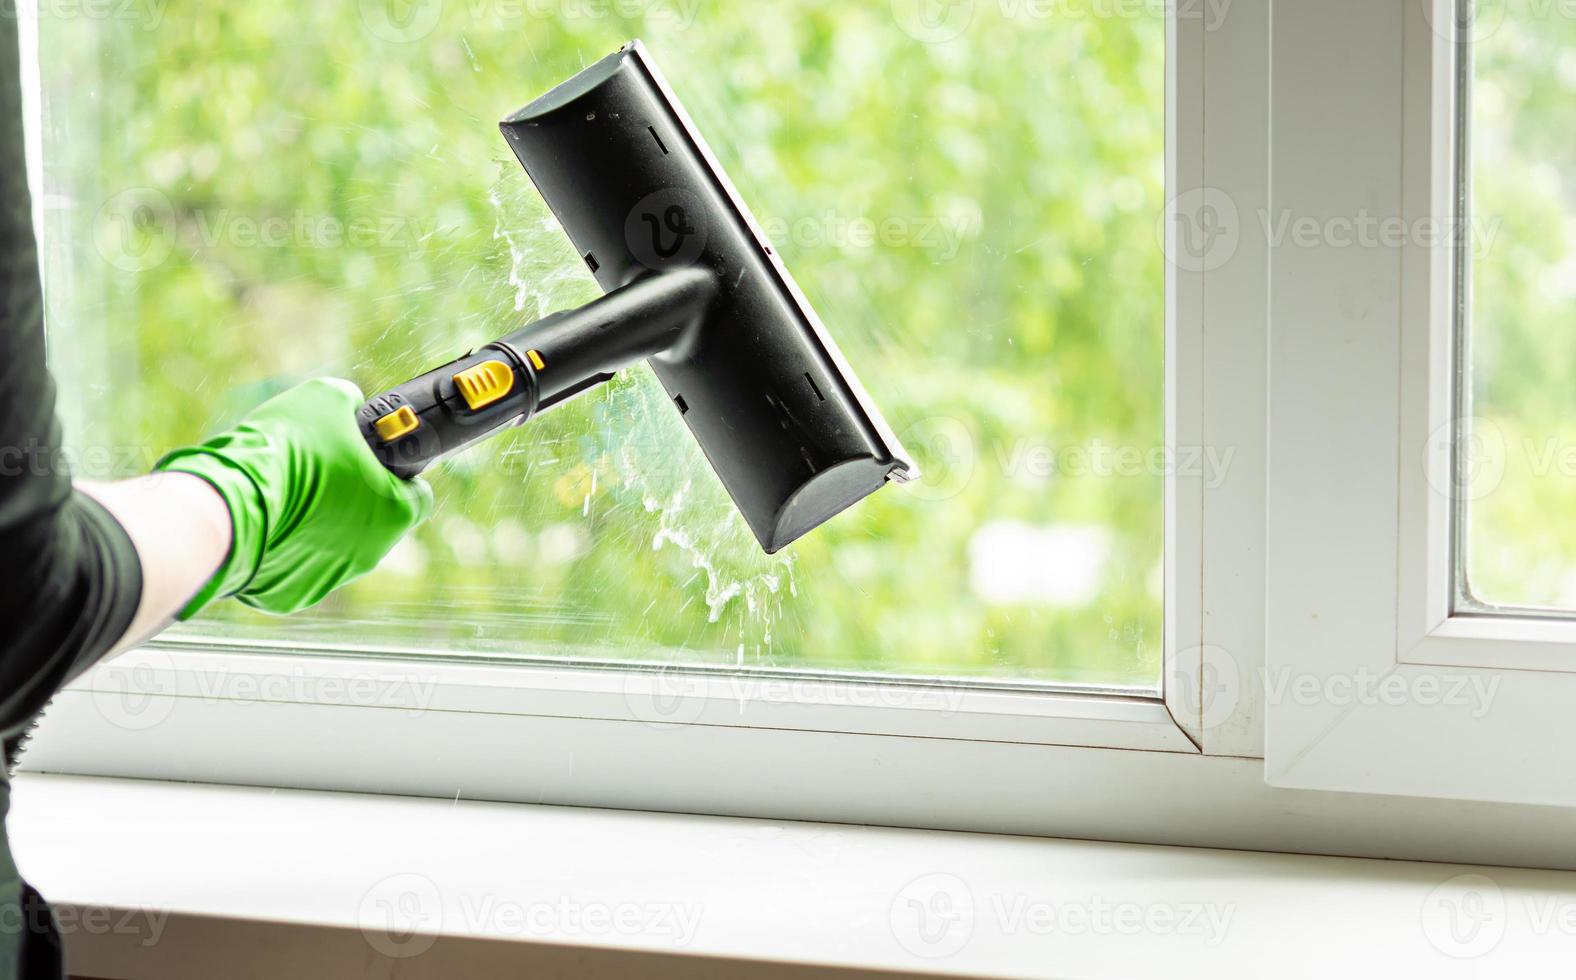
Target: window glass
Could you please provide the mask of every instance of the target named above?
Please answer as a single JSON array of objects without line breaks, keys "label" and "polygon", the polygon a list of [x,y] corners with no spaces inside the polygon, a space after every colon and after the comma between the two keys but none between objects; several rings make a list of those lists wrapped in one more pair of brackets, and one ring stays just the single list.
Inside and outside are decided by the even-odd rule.
[{"label": "window glass", "polygon": [[306,614],[282,621],[222,603],[180,632],[247,644],[851,670],[1036,682],[1156,686],[1160,663],[1163,440],[1163,263],[1156,230],[1163,203],[1165,23],[1159,5],[653,0],[366,0],[318,5],[129,3],[44,10],[42,27],[47,278],[54,362],[83,476],[128,476],[307,376],[347,375],[369,392],[401,381],[548,312],[594,299],[598,289],[501,140],[497,120],[632,37],[642,36],[873,397],[927,474],[922,484],[887,488],[777,556],[763,556],[647,368],[631,369],[610,386],[431,471],[437,515],[374,573]]},{"label": "window glass", "polygon": [[1525,0],[1472,4],[1466,23],[1471,52],[1468,92],[1471,258],[1467,392],[1471,429],[1462,447],[1458,480],[1466,508],[1465,579],[1469,599],[1491,606],[1576,608],[1576,478],[1576,21],[1569,6]]}]

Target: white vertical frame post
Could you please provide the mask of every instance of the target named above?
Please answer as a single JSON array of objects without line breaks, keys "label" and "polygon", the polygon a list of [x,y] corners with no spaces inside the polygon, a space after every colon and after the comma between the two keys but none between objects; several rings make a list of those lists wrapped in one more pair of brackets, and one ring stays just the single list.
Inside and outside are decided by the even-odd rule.
[{"label": "white vertical frame post", "polygon": [[[1185,190],[1204,186],[1205,23],[1197,17],[1185,17],[1168,4],[1166,75],[1166,212],[1162,217],[1163,252],[1167,255],[1165,297],[1165,442],[1175,460],[1181,447],[1203,445],[1204,270],[1199,263],[1179,260],[1187,254],[1183,238],[1195,216],[1189,207],[1196,201]],[[1200,641],[1202,622],[1200,603],[1203,568],[1201,521],[1203,479],[1174,464],[1164,477],[1164,664],[1162,687],[1165,703],[1177,725],[1195,744],[1202,745],[1204,674]]]},{"label": "white vertical frame post", "polygon": [[[1452,235],[1439,233],[1454,219],[1454,8],[1451,0],[1375,4],[1364,0],[1283,0],[1275,9],[1272,178],[1273,214],[1314,221],[1314,241],[1292,240],[1272,249],[1267,547],[1267,680],[1266,777],[1275,786],[1565,805],[1576,804],[1576,777],[1565,758],[1576,732],[1576,674],[1505,667],[1504,657],[1547,657],[1564,645],[1556,634],[1568,624],[1541,624],[1535,638],[1525,623],[1451,616],[1450,514],[1452,495],[1454,296]],[[1380,237],[1364,242],[1353,228],[1366,215]],[[1398,219],[1403,235],[1387,239],[1382,229]]]},{"label": "white vertical frame post", "polygon": [[1258,757],[1263,753],[1264,570],[1267,362],[1271,3],[1238,3],[1205,30],[1204,138],[1205,184],[1220,207],[1229,206],[1234,231],[1204,278],[1203,385],[1204,450],[1209,480],[1203,490],[1202,672],[1203,748],[1207,754]]},{"label": "white vertical frame post", "polygon": [[1465,304],[1476,223],[1465,205],[1471,191],[1457,178],[1466,158],[1470,107],[1462,104],[1461,72],[1469,68],[1470,21],[1460,19],[1455,0],[1425,0],[1432,31],[1414,30],[1408,40],[1405,216],[1412,227],[1433,221],[1441,230],[1433,250],[1410,249],[1403,267],[1405,297],[1402,355],[1401,443],[1415,454],[1401,466],[1400,551],[1400,610],[1397,639],[1403,663],[1576,672],[1576,622],[1567,618],[1493,615],[1455,608],[1455,594],[1464,530],[1457,525],[1463,501],[1493,490],[1494,474],[1474,470],[1479,461],[1460,457],[1477,421],[1458,394],[1471,365],[1458,363],[1472,311]]},{"label": "white vertical frame post", "polygon": [[1179,722],[1206,754],[1257,756],[1262,753],[1263,583],[1267,242],[1262,219],[1268,208],[1270,6],[1181,4],[1173,24],[1173,62],[1168,111],[1170,142],[1166,252],[1168,260],[1169,444],[1176,453],[1176,477],[1168,482],[1168,518],[1183,518],[1168,524],[1168,636],[1167,702]]}]

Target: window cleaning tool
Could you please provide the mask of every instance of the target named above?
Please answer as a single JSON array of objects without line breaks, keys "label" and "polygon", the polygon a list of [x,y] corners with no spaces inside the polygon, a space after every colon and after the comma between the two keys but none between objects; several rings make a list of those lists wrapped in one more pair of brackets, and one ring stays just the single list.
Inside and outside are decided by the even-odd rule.
[{"label": "window cleaning tool", "polygon": [[502,134],[607,295],[581,308],[556,313],[367,401],[357,416],[366,440],[390,471],[409,478],[436,459],[539,414],[607,381],[621,368],[646,358],[766,553],[773,553],[884,485],[917,477],[917,469],[883,420],[638,40],[574,76],[501,123]]}]

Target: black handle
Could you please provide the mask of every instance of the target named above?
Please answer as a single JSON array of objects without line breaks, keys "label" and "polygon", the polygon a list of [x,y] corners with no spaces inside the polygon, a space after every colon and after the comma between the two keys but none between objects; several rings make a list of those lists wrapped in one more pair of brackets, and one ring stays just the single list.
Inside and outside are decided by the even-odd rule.
[{"label": "black handle", "polygon": [[369,446],[389,471],[404,478],[415,477],[435,459],[480,440],[498,429],[528,419],[538,408],[539,383],[531,355],[501,341],[426,373],[368,400],[357,413],[357,421]]},{"label": "black handle", "polygon": [[610,379],[622,367],[679,345],[715,294],[714,277],[700,269],[684,268],[644,276],[579,309],[555,313],[476,351],[369,399],[358,412],[358,423],[369,446],[389,471],[406,479],[415,476],[438,457],[452,453],[510,425],[518,424]]}]

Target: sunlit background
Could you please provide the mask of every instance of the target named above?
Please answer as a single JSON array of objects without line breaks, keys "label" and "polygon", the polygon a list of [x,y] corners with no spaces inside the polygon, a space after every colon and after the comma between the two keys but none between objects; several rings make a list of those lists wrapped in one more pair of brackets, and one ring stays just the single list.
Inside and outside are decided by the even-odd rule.
[{"label": "sunlit background", "polygon": [[598,289],[501,141],[496,121],[632,37],[642,36],[872,395],[927,474],[923,484],[888,488],[776,557],[763,556],[648,370],[632,369],[611,386],[432,471],[437,515],[375,573],[304,616],[279,621],[223,603],[183,632],[259,643],[835,669],[1155,687],[1161,653],[1163,418],[1163,263],[1155,229],[1163,202],[1165,24],[1155,4],[1096,7],[819,0],[725,3],[720,0],[373,0],[317,5],[130,3],[102,17],[48,15],[42,26],[48,309],[69,434],[90,477],[142,473],[168,448],[197,440],[271,394],[315,374],[347,375],[370,392],[443,362],[547,312],[593,299]]},{"label": "sunlit background", "polygon": [[1576,324],[1576,34],[1576,21],[1567,9],[1530,0],[1479,4],[1476,21],[1471,101],[1473,299],[1470,328],[1473,426],[1465,453],[1470,471],[1462,475],[1470,513],[1466,574],[1472,597],[1492,605],[1576,608]]}]

